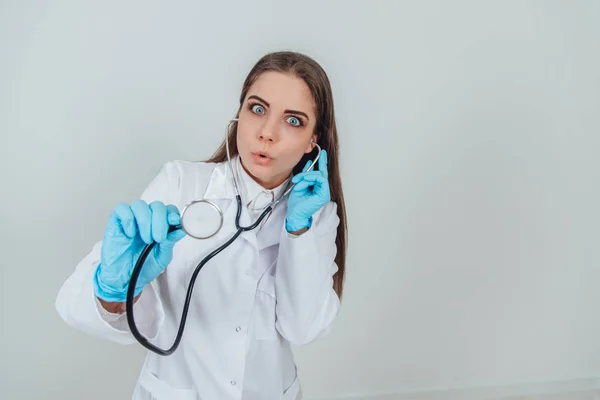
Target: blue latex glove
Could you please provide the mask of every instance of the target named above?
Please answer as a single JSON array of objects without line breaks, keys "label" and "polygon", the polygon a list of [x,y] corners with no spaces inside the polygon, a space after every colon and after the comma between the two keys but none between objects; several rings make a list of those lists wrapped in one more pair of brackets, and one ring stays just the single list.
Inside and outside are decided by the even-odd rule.
[{"label": "blue latex glove", "polygon": [[186,235],[181,228],[167,234],[170,225],[180,225],[180,218],[179,211],[175,206],[156,201],[148,205],[144,200],[137,200],[130,205],[121,203],[112,212],[104,234],[101,252],[101,262],[98,266],[94,278],[94,288],[96,296],[108,302],[125,302],[130,279],[134,266],[146,244],[157,242],[146,259],[136,283],[135,296],[139,295],[144,287],[160,275],[173,258],[173,246]]},{"label": "blue latex glove", "polygon": [[294,232],[311,226],[313,214],[330,201],[330,191],[328,179],[327,162],[327,154],[325,150],[322,150],[318,162],[319,169],[315,171],[306,172],[312,163],[309,159],[302,172],[292,178],[292,183],[295,184],[289,196],[286,220],[286,228],[287,232]]}]

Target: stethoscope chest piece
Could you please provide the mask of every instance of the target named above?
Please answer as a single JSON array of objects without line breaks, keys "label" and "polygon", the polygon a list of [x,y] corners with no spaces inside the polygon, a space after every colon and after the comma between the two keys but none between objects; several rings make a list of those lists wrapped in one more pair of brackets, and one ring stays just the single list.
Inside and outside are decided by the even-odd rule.
[{"label": "stethoscope chest piece", "polygon": [[181,226],[187,235],[197,239],[206,239],[212,237],[219,231],[223,224],[223,214],[220,208],[214,202],[204,199],[195,200],[190,203],[182,210],[181,217]]}]

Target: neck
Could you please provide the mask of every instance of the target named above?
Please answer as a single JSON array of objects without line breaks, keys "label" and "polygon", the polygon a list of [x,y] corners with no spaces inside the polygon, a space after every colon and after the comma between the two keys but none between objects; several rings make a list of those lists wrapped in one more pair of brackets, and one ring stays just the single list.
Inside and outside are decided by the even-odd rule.
[{"label": "neck", "polygon": [[242,167],[247,174],[256,182],[265,189],[271,190],[279,186],[287,180],[290,174],[283,174],[279,176],[273,177],[273,179],[266,181],[260,179],[252,174],[246,167],[243,162],[241,158],[239,160]]}]

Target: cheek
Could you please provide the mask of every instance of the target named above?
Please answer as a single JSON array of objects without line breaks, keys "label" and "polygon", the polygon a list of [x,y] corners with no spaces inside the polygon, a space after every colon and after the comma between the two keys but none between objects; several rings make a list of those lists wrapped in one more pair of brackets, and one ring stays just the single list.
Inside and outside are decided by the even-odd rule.
[{"label": "cheek", "polygon": [[243,142],[248,143],[256,139],[261,127],[259,121],[251,115],[241,115],[238,123],[237,136],[238,142]]},{"label": "cheek", "polygon": [[304,132],[302,136],[297,139],[296,147],[299,152],[303,153],[309,148],[311,140],[312,140],[312,135],[309,130],[308,132]]},{"label": "cheek", "polygon": [[283,140],[281,140],[280,144],[283,151],[288,154],[292,154],[296,153],[303,147],[304,143],[303,139],[292,135],[285,135]]},{"label": "cheek", "polygon": [[249,138],[250,134],[247,126],[238,126],[237,135],[236,140],[237,138],[238,149],[243,150],[247,147],[247,143],[249,142]]},{"label": "cheek", "polygon": [[294,167],[296,164],[304,156],[306,151],[309,147],[310,137],[304,137],[299,138],[295,138],[289,141],[285,147],[286,149],[286,157],[289,161],[287,163],[289,167]]}]

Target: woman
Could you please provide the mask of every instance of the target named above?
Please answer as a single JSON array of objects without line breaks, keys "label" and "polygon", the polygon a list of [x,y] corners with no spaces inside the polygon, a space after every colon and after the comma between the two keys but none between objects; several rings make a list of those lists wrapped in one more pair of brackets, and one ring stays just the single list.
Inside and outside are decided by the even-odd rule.
[{"label": "woman", "polygon": [[[281,201],[256,229],[242,233],[238,239],[204,266],[195,283],[184,334],[177,350],[169,356],[148,353],[133,395],[134,399],[270,400],[302,398],[299,378],[290,345],[305,345],[326,334],[338,313],[344,280],[346,241],[345,209],[338,163],[338,142],[331,87],[326,74],[316,62],[307,56],[292,52],[277,52],[262,57],[250,72],[243,86],[238,113],[227,138],[242,201],[241,225],[251,225],[268,205],[279,198],[291,184],[295,184],[286,201]],[[171,161],[166,163],[138,200],[130,204],[119,204],[112,213],[102,239],[79,264],[60,290],[56,303],[59,314],[70,325],[91,335],[123,344],[136,343],[126,319],[125,302],[132,269],[146,243],[156,243],[145,263],[136,284],[133,314],[140,333],[161,349],[169,348],[176,336],[190,278],[197,263],[235,234],[236,201],[224,142],[211,159],[204,162]],[[180,224],[180,212],[190,201],[206,198],[216,203],[224,212],[223,226],[215,236],[205,240],[194,239],[179,229],[169,232],[169,227]],[[305,172],[317,151],[314,142],[323,149],[313,171]]]}]

